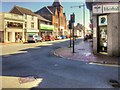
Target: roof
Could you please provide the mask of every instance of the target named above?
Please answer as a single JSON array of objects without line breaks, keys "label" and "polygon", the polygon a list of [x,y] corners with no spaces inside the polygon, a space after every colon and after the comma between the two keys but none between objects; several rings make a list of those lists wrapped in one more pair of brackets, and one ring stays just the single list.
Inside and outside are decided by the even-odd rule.
[{"label": "roof", "polygon": [[34,13],[38,14],[48,20],[52,21],[52,16],[53,14],[51,10],[47,7],[44,7]]},{"label": "roof", "polygon": [[82,25],[78,23],[75,27],[75,30],[82,30],[83,28],[83,26]]},{"label": "roof", "polygon": [[58,9],[52,6],[47,6],[50,11],[54,14],[56,13],[54,12]]},{"label": "roof", "polygon": [[50,22],[52,21],[48,20],[41,16],[37,14],[36,15],[38,18],[39,19],[43,21]]},{"label": "roof", "polygon": [[60,1],[61,0],[55,0],[52,5],[52,6],[56,6],[54,7],[58,6],[62,6],[62,5]]},{"label": "roof", "polygon": [[22,7],[16,6],[13,8],[17,8],[22,14],[32,15],[35,16],[35,14],[30,10]]}]

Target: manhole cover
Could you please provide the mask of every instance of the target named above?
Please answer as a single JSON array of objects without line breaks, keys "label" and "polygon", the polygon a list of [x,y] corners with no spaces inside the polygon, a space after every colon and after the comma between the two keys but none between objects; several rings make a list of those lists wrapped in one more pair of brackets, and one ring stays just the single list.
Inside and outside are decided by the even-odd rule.
[{"label": "manhole cover", "polygon": [[109,80],[109,82],[112,86],[116,88],[120,88],[120,83],[118,81],[114,80]]},{"label": "manhole cover", "polygon": [[37,79],[33,76],[28,76],[26,77],[21,77],[18,79],[20,84],[25,83],[31,82],[36,80]]}]

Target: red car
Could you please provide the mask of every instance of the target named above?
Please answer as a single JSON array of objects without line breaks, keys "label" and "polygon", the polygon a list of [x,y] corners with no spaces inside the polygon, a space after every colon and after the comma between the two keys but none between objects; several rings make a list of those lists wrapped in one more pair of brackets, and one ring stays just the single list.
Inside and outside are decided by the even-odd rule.
[{"label": "red car", "polygon": [[54,41],[55,40],[54,36],[50,35],[52,36],[48,35],[46,36],[45,37],[45,41]]}]

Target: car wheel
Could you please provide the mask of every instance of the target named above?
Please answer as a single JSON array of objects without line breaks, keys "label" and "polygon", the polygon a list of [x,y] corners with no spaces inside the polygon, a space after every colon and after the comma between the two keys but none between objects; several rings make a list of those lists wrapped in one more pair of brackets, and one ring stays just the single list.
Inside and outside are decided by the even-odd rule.
[{"label": "car wheel", "polygon": [[35,44],[37,41],[38,40],[35,40]]}]

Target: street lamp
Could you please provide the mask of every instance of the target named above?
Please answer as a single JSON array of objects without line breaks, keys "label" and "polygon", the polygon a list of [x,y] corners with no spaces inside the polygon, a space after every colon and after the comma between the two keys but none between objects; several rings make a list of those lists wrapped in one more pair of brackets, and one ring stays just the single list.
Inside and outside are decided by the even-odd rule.
[{"label": "street lamp", "polygon": [[71,6],[71,8],[76,8],[76,7],[80,8],[83,7],[83,20],[84,28],[83,26],[84,33],[83,31],[85,37],[85,4],[82,5],[76,6]]}]

